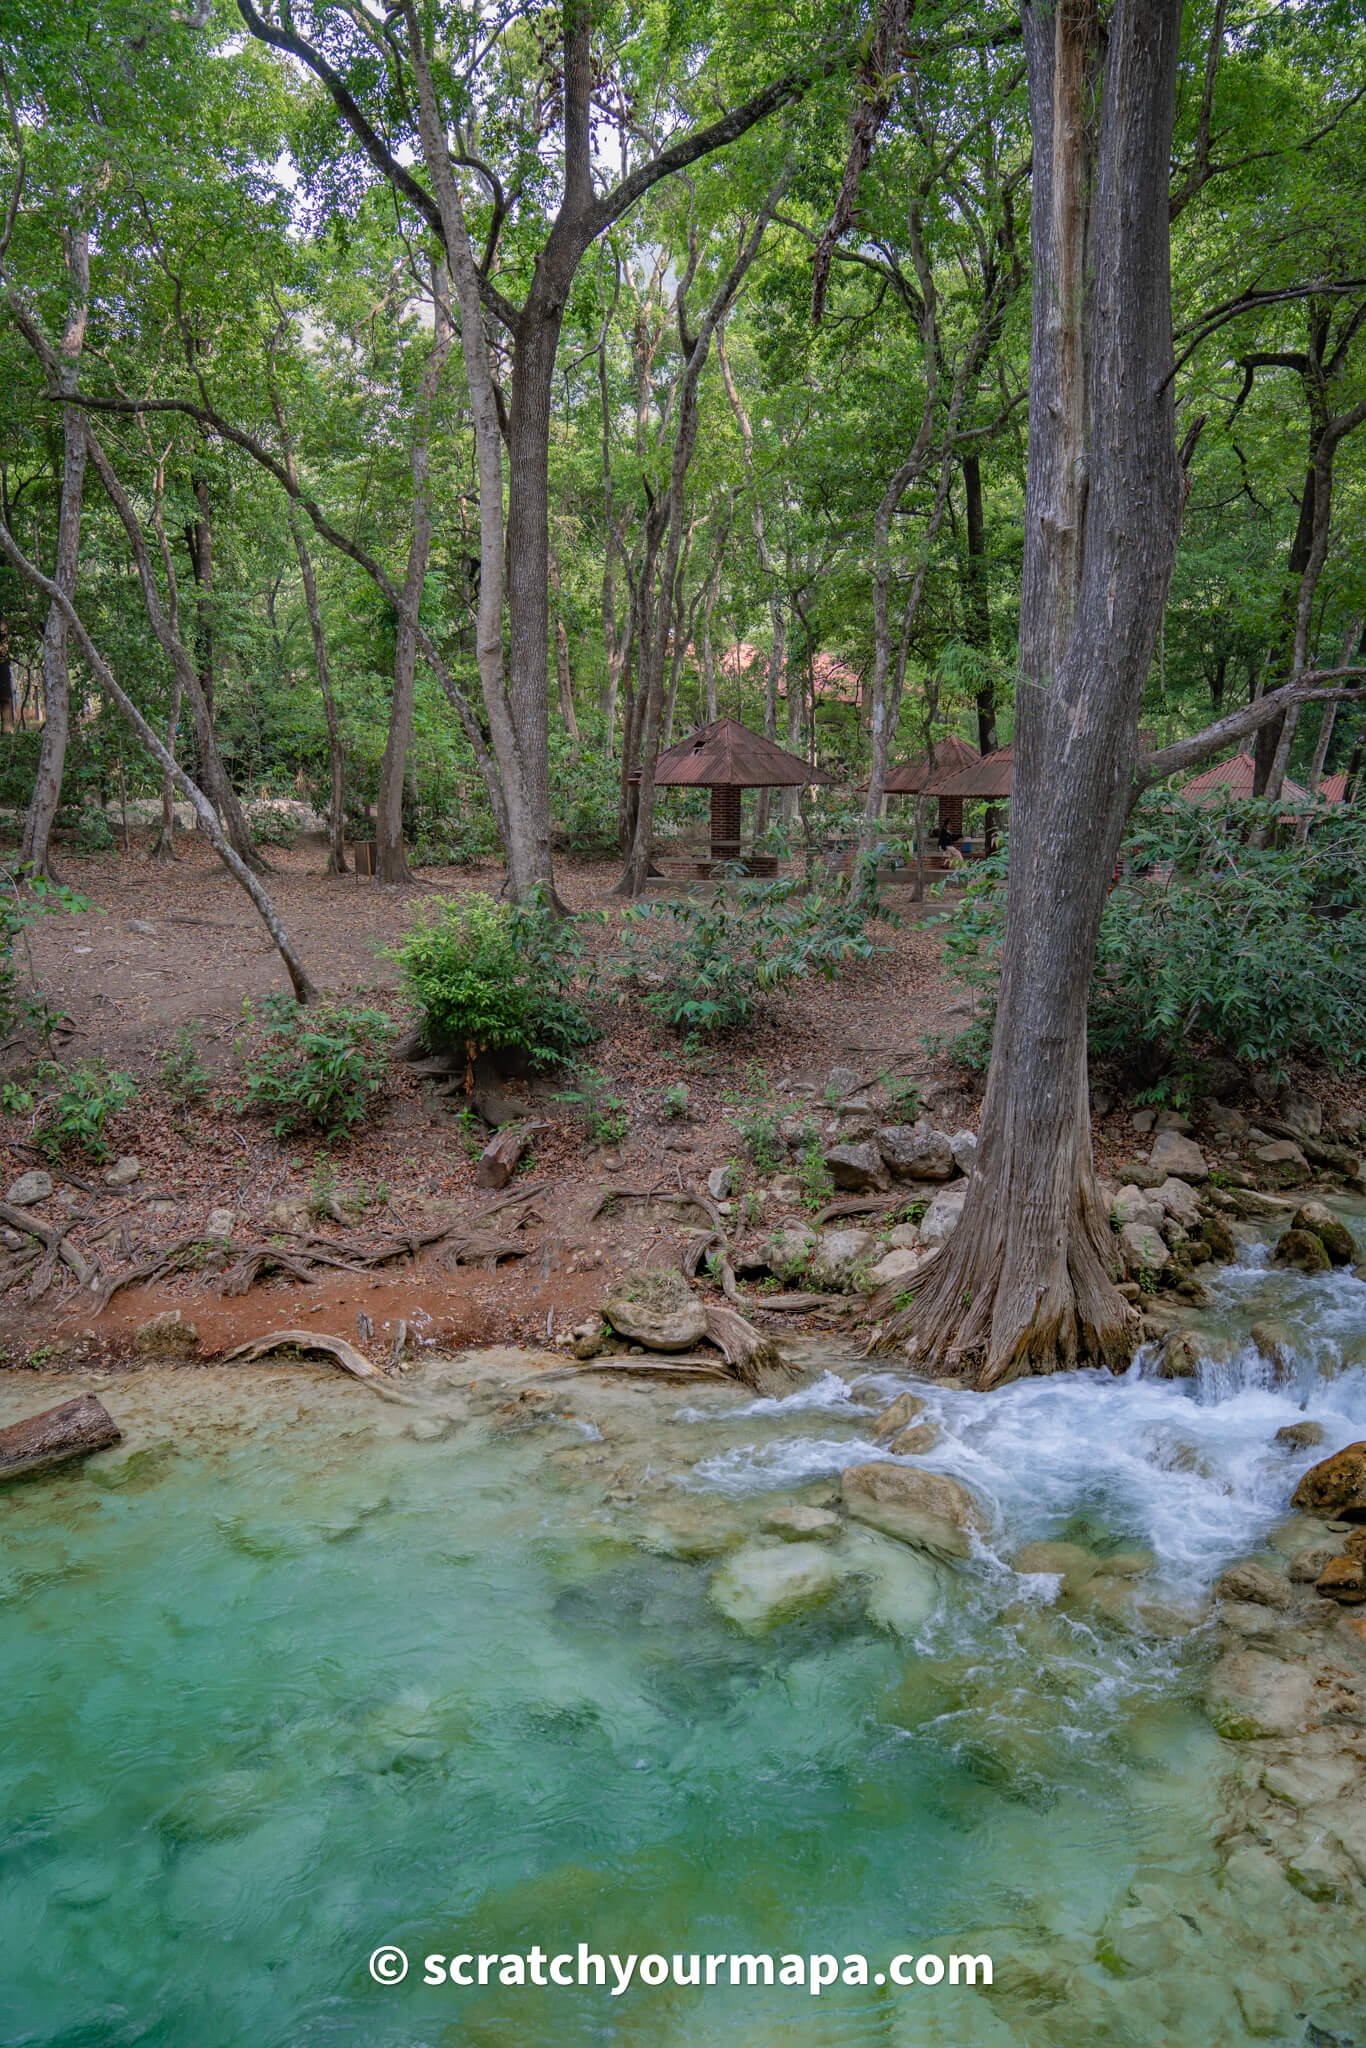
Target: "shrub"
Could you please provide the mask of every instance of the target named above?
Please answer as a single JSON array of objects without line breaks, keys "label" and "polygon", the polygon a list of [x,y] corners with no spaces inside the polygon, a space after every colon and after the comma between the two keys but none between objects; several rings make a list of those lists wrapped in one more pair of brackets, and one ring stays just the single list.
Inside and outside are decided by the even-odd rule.
[{"label": "shrub", "polygon": [[434,1050],[461,1050],[471,1063],[483,1050],[523,1050],[537,1067],[559,1064],[597,1036],[596,1029],[569,992],[587,973],[584,943],[574,925],[551,914],[542,897],[521,906],[502,905],[475,891],[461,898],[438,900],[393,949],[408,994],[419,1011],[424,1041]]},{"label": "shrub", "polygon": [[[1280,1074],[1293,1056],[1316,1056],[1341,1069],[1366,1064],[1366,814],[1343,805],[1318,818],[1303,844],[1281,828],[1266,847],[1250,843],[1279,807],[1240,802],[1209,811],[1166,794],[1145,800],[1126,846],[1126,877],[1110,894],[1101,925],[1088,1017],[1092,1052],[1120,1060],[1148,1079],[1180,1068],[1208,1049]],[[982,1064],[989,1049],[1006,891],[993,885],[990,862],[971,884],[945,949],[957,972],[977,987],[985,1002],[966,1049],[971,1061]]]},{"label": "shrub", "polygon": [[182,1109],[204,1100],[211,1090],[213,1077],[199,1050],[197,1026],[187,1025],[180,1027],[161,1060],[162,1089]]},{"label": "shrub", "polygon": [[574,1088],[560,1092],[555,1099],[573,1108],[581,1118],[593,1143],[604,1146],[621,1144],[630,1130],[630,1118],[624,1101],[615,1091],[609,1077],[592,1068],[585,1067],[579,1070]]},{"label": "shrub", "polygon": [[[91,909],[88,901],[67,887],[36,877],[22,882],[12,875],[0,875],[0,1031],[9,1033],[31,1026],[41,1029],[50,1028],[52,1012],[32,984],[31,961],[28,957],[26,936],[29,925],[39,917],[62,912],[81,915]],[[30,970],[27,978],[21,970],[20,955]]]},{"label": "shrub", "polygon": [[106,1123],[132,1100],[137,1092],[136,1084],[129,1074],[108,1068],[101,1062],[89,1059],[65,1069],[56,1062],[44,1062],[36,1078],[48,1087],[40,1102],[34,1135],[39,1150],[52,1161],[79,1152],[99,1161],[108,1157],[110,1148],[103,1137]]},{"label": "shrub", "polygon": [[631,906],[624,925],[620,975],[641,992],[645,1008],[672,1028],[692,1035],[729,1029],[749,1023],[766,994],[813,971],[832,979],[850,962],[869,959],[881,950],[867,934],[870,919],[885,915],[874,896],[859,896],[842,878],[824,889],[811,889],[797,877],[772,882],[740,881],[706,896]]},{"label": "shrub", "polygon": [[239,1046],[242,1089],[235,1108],[269,1117],[276,1137],[311,1131],[329,1141],[342,1137],[361,1121],[384,1084],[387,1047],[393,1028],[383,1013],[338,1003],[303,1009],[287,998],[276,997],[261,1005],[262,1028],[254,1042]]}]

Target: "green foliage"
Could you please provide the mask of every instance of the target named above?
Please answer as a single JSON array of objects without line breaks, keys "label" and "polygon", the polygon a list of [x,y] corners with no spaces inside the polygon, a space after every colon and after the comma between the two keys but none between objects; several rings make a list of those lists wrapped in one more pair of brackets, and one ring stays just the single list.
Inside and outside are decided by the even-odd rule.
[{"label": "green foliage", "polygon": [[884,1073],[879,1078],[888,1106],[889,1120],[899,1123],[914,1123],[922,1115],[924,1106],[921,1089],[917,1083],[905,1075]]},{"label": "green foliage", "polygon": [[30,925],[39,917],[58,913],[83,914],[91,908],[87,900],[68,887],[37,877],[21,882],[11,874],[0,875],[0,1032],[10,1033],[31,1026],[44,1029],[50,1025],[52,1012],[33,984],[31,972],[25,977],[17,954],[27,954],[26,934]]},{"label": "green foliage", "polygon": [[780,1115],[773,1105],[760,1091],[764,1086],[762,1074],[752,1072],[748,1077],[751,1099],[742,1101],[735,1118],[737,1130],[750,1161],[758,1173],[765,1175],[776,1171],[785,1163],[787,1148],[780,1129]]},{"label": "green foliage", "polygon": [[268,1117],[276,1137],[308,1132],[331,1142],[347,1134],[361,1122],[384,1084],[388,1045],[393,1026],[382,1013],[341,1003],[304,1008],[285,998],[271,998],[261,1005],[255,1037],[239,1042],[242,1089],[235,1108]]},{"label": "green foliage", "polygon": [[687,1115],[690,1105],[690,1092],[686,1083],[676,1082],[668,1085],[663,1092],[662,1109],[665,1117],[671,1119],[680,1119]]},{"label": "green foliage", "polygon": [[882,949],[867,935],[869,919],[881,914],[874,899],[861,898],[841,879],[820,890],[793,878],[770,882],[746,880],[719,887],[709,895],[632,906],[625,919],[619,972],[626,983],[641,991],[646,1010],[676,1031],[699,1035],[732,1029],[751,1022],[764,996],[811,973],[834,979],[847,965],[874,957]]},{"label": "green foliage", "polygon": [[199,1047],[197,1026],[186,1025],[179,1028],[161,1060],[162,1089],[180,1108],[187,1108],[205,1099],[211,1091],[213,1080],[212,1072],[203,1059]]},{"label": "green foliage", "polygon": [[555,1099],[571,1107],[582,1121],[592,1142],[602,1146],[620,1145],[629,1133],[630,1117],[623,1098],[618,1095],[609,1077],[594,1068],[583,1066],[575,1074],[575,1087],[557,1093]]},{"label": "green foliage", "polygon": [[813,1120],[808,1120],[797,1156],[796,1170],[804,1205],[813,1212],[822,1208],[832,1199],[834,1191],[833,1177],[825,1163],[819,1129]]},{"label": "green foliage", "polygon": [[[1182,1068],[1208,1049],[1280,1075],[1289,1059],[1313,1055],[1340,1069],[1366,1067],[1366,816],[1354,806],[1338,806],[1315,821],[1304,842],[1271,815],[1282,807],[1240,802],[1210,811],[1166,794],[1144,802],[1126,846],[1126,878],[1111,893],[1103,916],[1090,1002],[1090,1043],[1093,1053],[1118,1059],[1145,1081],[1153,1099],[1179,1094]],[[975,875],[945,949],[950,963],[981,997],[978,1017],[954,1050],[970,1065],[986,1064],[1006,911],[1002,862],[991,862]],[[1271,844],[1255,843],[1269,827]]]},{"label": "green foliage", "polygon": [[108,1157],[110,1148],[104,1137],[106,1123],[136,1097],[138,1087],[130,1074],[107,1068],[102,1061],[86,1060],[65,1068],[56,1062],[45,1062],[38,1071],[37,1079],[46,1092],[42,1094],[34,1131],[35,1143],[46,1158],[56,1161],[78,1153],[99,1161]]},{"label": "green foliage", "polygon": [[478,891],[434,902],[391,951],[402,971],[405,990],[419,1012],[424,1039],[433,1050],[462,1050],[471,1063],[483,1050],[521,1050],[539,1067],[560,1064],[597,1036],[596,1028],[570,992],[590,978],[586,950],[578,925],[551,912],[542,893],[524,905],[504,905]]},{"label": "green foliage", "polygon": [[250,819],[251,837],[256,845],[287,849],[296,845],[299,835],[299,827],[290,815],[269,805],[261,805],[256,808]]}]

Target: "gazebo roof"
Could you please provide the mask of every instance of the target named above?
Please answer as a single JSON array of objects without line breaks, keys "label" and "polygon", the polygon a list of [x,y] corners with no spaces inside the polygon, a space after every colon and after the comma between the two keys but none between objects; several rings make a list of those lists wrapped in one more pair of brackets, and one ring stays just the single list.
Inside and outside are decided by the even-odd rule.
[{"label": "gazebo roof", "polygon": [[[1250,754],[1240,751],[1231,757],[1208,768],[1181,786],[1177,792],[1183,799],[1210,806],[1228,797],[1250,798],[1254,792],[1255,760]],[[1291,801],[1308,801],[1308,792],[1287,777],[1282,784],[1282,797]]]},{"label": "gazebo roof", "polygon": [[1348,776],[1346,771],[1339,771],[1320,780],[1318,787],[1318,795],[1330,803],[1337,804],[1344,803],[1347,798]]},{"label": "gazebo roof", "polygon": [[1013,744],[1009,743],[990,754],[978,757],[952,772],[938,774],[925,785],[924,793],[934,796],[952,798],[999,799],[1010,796],[1013,768]]},{"label": "gazebo roof", "polygon": [[[979,751],[966,740],[953,733],[934,744],[934,775],[936,782],[970,767],[982,760]],[[896,765],[888,773],[884,789],[886,794],[920,794],[930,779],[930,756],[926,753]]]},{"label": "gazebo roof", "polygon": [[834,778],[733,719],[723,719],[698,729],[657,756],[654,779],[657,785],[745,788],[832,785]]}]

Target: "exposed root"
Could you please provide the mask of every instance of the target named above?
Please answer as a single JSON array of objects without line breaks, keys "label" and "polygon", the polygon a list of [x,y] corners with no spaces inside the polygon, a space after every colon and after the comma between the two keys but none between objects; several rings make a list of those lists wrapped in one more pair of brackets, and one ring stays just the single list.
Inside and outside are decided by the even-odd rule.
[{"label": "exposed root", "polygon": [[765,1369],[775,1369],[795,1373],[795,1369],[787,1365],[775,1345],[733,1308],[707,1306],[706,1311],[707,1335],[720,1349],[733,1373],[747,1385],[757,1389],[762,1385],[762,1374]]}]

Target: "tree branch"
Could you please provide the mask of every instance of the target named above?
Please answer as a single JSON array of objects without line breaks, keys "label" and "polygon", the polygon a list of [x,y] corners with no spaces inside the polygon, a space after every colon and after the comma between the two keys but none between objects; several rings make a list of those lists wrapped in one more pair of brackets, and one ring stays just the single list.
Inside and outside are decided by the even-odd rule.
[{"label": "tree branch", "polygon": [[1144,790],[1178,772],[1195,767],[1232,744],[1251,735],[1295,705],[1313,701],[1324,702],[1362,698],[1361,688],[1346,687],[1348,683],[1366,680],[1366,667],[1308,670],[1298,679],[1264,695],[1187,739],[1139,757],[1133,777],[1133,795],[1135,800]]}]

